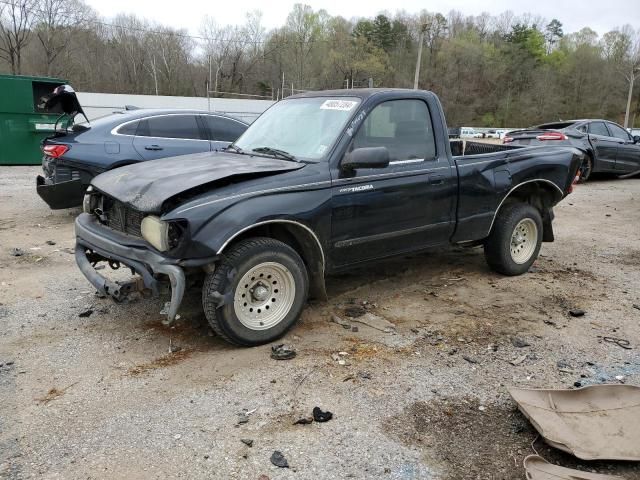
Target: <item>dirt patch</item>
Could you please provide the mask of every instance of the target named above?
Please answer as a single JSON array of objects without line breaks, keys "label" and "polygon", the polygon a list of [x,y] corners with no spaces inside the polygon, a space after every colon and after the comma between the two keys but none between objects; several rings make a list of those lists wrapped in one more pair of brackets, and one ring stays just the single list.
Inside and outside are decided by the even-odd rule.
[{"label": "dirt patch", "polygon": [[155,359],[149,363],[141,364],[131,368],[127,371],[127,375],[132,376],[141,376],[155,370],[168,367],[173,366],[185,360],[191,356],[194,350],[189,349],[184,349],[177,352],[171,353]]},{"label": "dirt patch", "polygon": [[514,407],[502,405],[481,405],[478,400],[467,398],[463,399],[441,399],[429,403],[417,402],[411,405],[401,414],[386,420],[384,427],[385,431],[406,444],[420,448],[428,462],[435,462],[439,465],[443,479],[501,479],[522,478],[522,459],[532,452],[529,446],[536,436],[526,420]]},{"label": "dirt patch", "polygon": [[41,404],[45,405],[58,398],[64,395],[66,391],[78,383],[79,382],[74,382],[74,383],[66,387],[59,389],[54,387],[49,390],[46,395],[40,398],[36,398],[36,401]]},{"label": "dirt patch", "polygon": [[630,462],[583,462],[574,457],[546,445],[527,420],[512,404],[483,404],[479,400],[466,397],[437,399],[430,402],[417,402],[410,405],[400,414],[386,419],[382,429],[391,437],[420,450],[426,463],[436,464],[439,471],[438,479],[447,480],[473,479],[484,480],[507,480],[524,478],[523,459],[529,455],[537,452],[549,461],[569,468],[604,473],[622,475],[629,479],[639,479],[640,475],[637,464]]}]

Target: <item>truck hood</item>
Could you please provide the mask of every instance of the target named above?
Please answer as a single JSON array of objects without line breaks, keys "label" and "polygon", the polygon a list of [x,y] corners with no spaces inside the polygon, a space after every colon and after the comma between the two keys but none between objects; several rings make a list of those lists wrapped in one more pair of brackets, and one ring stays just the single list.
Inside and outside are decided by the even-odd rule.
[{"label": "truck hood", "polygon": [[304,164],[277,159],[222,152],[207,152],[144,162],[115,169],[99,175],[92,180],[93,186],[102,192],[142,212],[156,212],[160,210],[163,203],[172,197],[205,186],[213,188],[213,182],[241,177],[254,178],[303,168]]}]

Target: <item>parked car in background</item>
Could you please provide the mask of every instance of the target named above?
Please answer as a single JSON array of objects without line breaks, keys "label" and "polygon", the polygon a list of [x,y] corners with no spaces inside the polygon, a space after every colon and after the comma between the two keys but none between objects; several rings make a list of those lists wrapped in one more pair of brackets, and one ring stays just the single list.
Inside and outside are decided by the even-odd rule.
[{"label": "parked car in background", "polygon": [[541,145],[573,146],[579,148],[588,154],[580,170],[581,180],[586,181],[592,173],[606,172],[622,175],[640,172],[640,136],[632,136],[629,132],[619,125],[609,121],[600,119],[585,119],[562,122],[549,123],[521,130],[511,131],[504,139],[504,143],[526,146]]},{"label": "parked car in background", "polygon": [[[444,113],[436,95],[427,91],[392,89],[352,89],[304,93],[286,98],[270,107],[227,151],[186,156],[181,163],[172,158],[156,161],[153,168],[136,164],[95,177],[84,200],[84,212],[76,218],[76,263],[89,282],[101,293],[119,300],[140,287],[158,295],[168,276],[172,292],[166,320],[174,321],[189,279],[202,285],[203,311],[209,323],[219,336],[236,344],[249,346],[270,342],[283,335],[299,318],[308,295],[326,299],[325,276],[394,255],[405,255],[438,245],[483,245],[489,267],[505,276],[526,273],[539,254],[542,242],[553,241],[553,207],[571,192],[584,152],[574,148],[527,148],[466,141],[460,156],[452,157]],[[112,267],[129,266],[142,280],[115,283],[93,267],[103,261]]]},{"label": "parked car in background", "polygon": [[460,138],[483,138],[483,133],[479,132],[472,128],[466,127],[462,127],[460,131]]},{"label": "parked car in background", "polygon": [[77,124],[58,132],[42,142],[43,157],[42,161],[43,175],[37,177],[37,193],[53,209],[67,208],[81,205],[84,193],[94,175],[126,165],[168,157],[173,157],[193,153],[214,151],[225,148],[245,131],[248,125],[242,121],[226,116],[205,111],[183,110],[137,109],[111,115],[90,122]]}]

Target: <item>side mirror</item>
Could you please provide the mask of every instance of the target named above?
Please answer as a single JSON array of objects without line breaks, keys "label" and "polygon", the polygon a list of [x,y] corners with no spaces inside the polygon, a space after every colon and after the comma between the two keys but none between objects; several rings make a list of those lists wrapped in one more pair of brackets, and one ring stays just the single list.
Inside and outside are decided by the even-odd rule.
[{"label": "side mirror", "polygon": [[390,161],[389,152],[386,147],[365,147],[355,149],[346,155],[341,163],[341,167],[346,170],[353,170],[361,168],[384,168],[388,166]]},{"label": "side mirror", "polygon": [[640,136],[636,135],[637,136],[633,136],[633,140],[635,144],[636,144],[640,143]]}]

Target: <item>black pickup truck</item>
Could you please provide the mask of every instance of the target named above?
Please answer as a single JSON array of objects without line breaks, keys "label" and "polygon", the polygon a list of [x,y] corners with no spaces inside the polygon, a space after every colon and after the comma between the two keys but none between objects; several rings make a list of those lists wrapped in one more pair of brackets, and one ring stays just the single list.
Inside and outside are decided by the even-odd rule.
[{"label": "black pickup truck", "polygon": [[[517,147],[448,141],[444,112],[436,95],[427,91],[392,89],[366,89],[316,92],[293,96],[274,104],[226,151],[183,156],[179,164],[169,159],[124,167],[95,177],[84,200],[84,212],[76,219],[76,260],[82,272],[98,291],[119,300],[139,288],[157,295],[170,280],[171,298],[167,321],[174,321],[188,281],[202,287],[202,307],[214,331],[230,342],[250,347],[277,339],[296,322],[309,296],[325,299],[325,276],[371,261],[446,244],[483,245],[489,267],[507,276],[525,273],[537,257],[542,241],[553,241],[553,207],[571,192],[584,152],[571,147]],[[137,274],[131,282],[119,283],[106,279],[93,268],[100,261],[116,268],[123,264]]]}]

